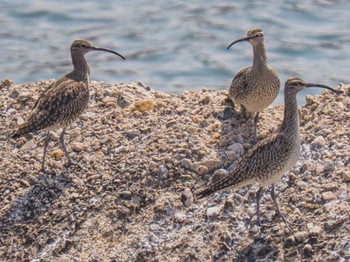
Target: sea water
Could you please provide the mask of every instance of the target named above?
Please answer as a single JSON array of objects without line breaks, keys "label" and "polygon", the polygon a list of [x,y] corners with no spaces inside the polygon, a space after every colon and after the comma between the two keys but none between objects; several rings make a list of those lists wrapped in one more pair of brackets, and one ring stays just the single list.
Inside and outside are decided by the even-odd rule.
[{"label": "sea water", "polygon": [[[270,65],[280,74],[282,85],[289,76],[296,76],[310,82],[318,82],[335,87],[341,82],[350,83],[350,1],[343,0],[333,1],[320,0],[308,1],[295,0],[235,1],[230,0],[212,1],[139,0],[133,1],[110,0],[88,1],[1,0],[0,17],[0,79],[11,78],[18,84],[49,79],[57,79],[72,69],[69,47],[72,41],[77,38],[87,39],[95,45],[110,48],[126,56],[127,60],[123,61],[118,57],[108,53],[91,53],[86,56],[91,69],[91,79],[112,84],[122,82],[141,81],[153,89],[170,93],[180,93],[186,90],[199,90],[204,87],[227,91],[232,79],[239,70],[252,65],[252,46],[247,42],[240,42],[227,51],[226,47],[234,40],[246,34],[247,30],[253,27],[260,27],[265,32],[265,44]],[[275,104],[283,104],[283,87]],[[321,92],[314,89],[303,92],[310,94]],[[299,95],[300,101],[304,101],[304,96]]]}]

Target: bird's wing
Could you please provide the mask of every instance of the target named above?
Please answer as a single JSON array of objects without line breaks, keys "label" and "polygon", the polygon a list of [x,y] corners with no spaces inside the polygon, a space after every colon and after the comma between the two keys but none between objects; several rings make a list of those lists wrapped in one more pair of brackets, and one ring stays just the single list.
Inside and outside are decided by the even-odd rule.
[{"label": "bird's wing", "polygon": [[76,82],[66,77],[65,76],[51,85],[39,98],[35,104],[35,106],[27,120],[18,129],[15,134],[15,137],[28,132],[32,132],[37,130],[44,129],[67,117],[74,113],[74,108],[81,103],[84,99],[88,99],[88,88],[84,82]]},{"label": "bird's wing", "polygon": [[250,72],[251,68],[252,67],[247,67],[238,72],[235,76],[231,83],[231,85],[229,91],[230,96],[234,99],[239,96],[243,93],[245,92],[247,85],[247,74]]},{"label": "bird's wing", "polygon": [[259,142],[247,153],[243,157],[237,164],[235,168],[222,178],[214,182],[196,193],[197,197],[201,198],[211,193],[233,186],[238,186],[243,184],[249,180],[252,184],[256,178],[262,178],[270,176],[283,168],[283,164],[286,160],[286,156],[285,151],[290,149],[284,144],[285,138],[284,134],[276,133],[268,138]]}]

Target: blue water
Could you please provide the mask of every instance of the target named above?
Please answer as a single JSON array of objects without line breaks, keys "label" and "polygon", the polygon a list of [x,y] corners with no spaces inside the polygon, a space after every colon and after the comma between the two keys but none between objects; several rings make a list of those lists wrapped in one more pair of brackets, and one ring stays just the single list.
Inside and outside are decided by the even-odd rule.
[{"label": "blue water", "polygon": [[[226,51],[227,45],[237,38],[245,35],[247,30],[252,27],[261,27],[265,33],[265,44],[271,66],[279,72],[283,83],[289,76],[298,76],[307,81],[337,86],[341,82],[350,83],[349,67],[350,63],[350,0],[317,1],[286,0],[280,1],[232,1],[227,0],[215,1],[162,1],[158,0],[116,1],[111,0],[77,1],[1,0],[0,19],[0,79],[11,78],[17,83],[31,82],[60,77],[72,69],[69,48],[72,41],[77,38],[84,38],[96,45],[114,49],[127,57],[126,62],[108,53],[89,53],[87,59],[91,68],[91,79],[111,83],[137,81],[142,81],[153,89],[173,93],[180,93],[186,90],[199,90],[204,87],[223,90],[228,88],[235,73],[252,64],[252,48],[249,43],[243,42]],[[276,103],[283,103],[282,92]],[[320,92],[318,90],[306,90],[308,94]]]}]

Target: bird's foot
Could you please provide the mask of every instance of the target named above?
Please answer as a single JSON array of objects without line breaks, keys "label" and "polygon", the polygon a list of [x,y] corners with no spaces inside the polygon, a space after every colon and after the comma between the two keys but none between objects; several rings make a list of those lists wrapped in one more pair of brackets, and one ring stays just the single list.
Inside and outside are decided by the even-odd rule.
[{"label": "bird's foot", "polygon": [[80,168],[81,169],[83,169],[83,167],[78,163],[74,161],[69,158],[67,164],[66,162],[65,167],[76,166]]}]

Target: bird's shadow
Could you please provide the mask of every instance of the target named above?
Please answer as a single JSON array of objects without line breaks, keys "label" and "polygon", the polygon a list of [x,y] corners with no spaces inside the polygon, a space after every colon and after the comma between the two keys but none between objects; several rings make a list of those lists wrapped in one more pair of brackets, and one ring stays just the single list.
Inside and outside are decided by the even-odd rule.
[{"label": "bird's shadow", "polygon": [[40,176],[40,179],[26,191],[26,193],[16,199],[8,210],[0,219],[0,231],[6,230],[11,230],[12,227],[18,224],[35,224],[39,217],[50,209],[52,203],[62,195],[65,190],[72,186],[72,180],[69,174],[65,173],[58,175],[53,171]]},{"label": "bird's shadow", "polygon": [[237,257],[237,261],[245,262],[264,261],[278,261],[279,257],[279,250],[271,241],[263,239],[264,238],[255,238],[253,243],[252,243],[244,248],[244,249],[240,251]]}]

